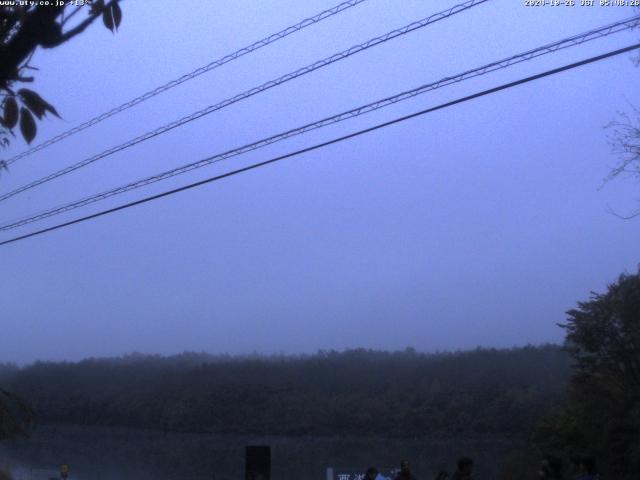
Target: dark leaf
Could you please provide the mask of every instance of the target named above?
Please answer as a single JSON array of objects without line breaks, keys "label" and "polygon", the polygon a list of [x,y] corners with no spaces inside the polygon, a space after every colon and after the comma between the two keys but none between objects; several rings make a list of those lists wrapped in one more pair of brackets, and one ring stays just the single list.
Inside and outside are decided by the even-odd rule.
[{"label": "dark leaf", "polygon": [[26,141],[30,144],[35,137],[37,129],[35,121],[30,111],[23,107],[20,110],[20,129],[23,136]]},{"label": "dark leaf", "polygon": [[102,16],[103,22],[106,27],[111,31],[114,32],[114,22],[112,14],[112,10],[110,8],[104,10]]},{"label": "dark leaf", "polygon": [[122,12],[118,2],[114,2],[111,8],[116,29],[119,27],[122,19]]},{"label": "dark leaf", "polygon": [[59,118],[61,118],[57,111],[52,105],[47,103],[47,111],[48,111],[54,115]]},{"label": "dark leaf", "polygon": [[51,113],[60,118],[59,114],[54,107],[47,102],[35,92],[27,89],[20,89],[18,93],[26,106],[40,119],[47,111]]},{"label": "dark leaf", "polygon": [[95,0],[92,4],[90,10],[90,15],[96,15],[100,13],[104,7],[104,0]]},{"label": "dark leaf", "polygon": [[17,123],[18,119],[18,106],[16,101],[14,97],[8,97],[5,102],[3,123],[5,127],[10,129],[14,128]]},{"label": "dark leaf", "polygon": [[40,120],[46,111],[46,103],[37,93],[27,89],[22,89],[17,91],[25,106],[33,112]]}]

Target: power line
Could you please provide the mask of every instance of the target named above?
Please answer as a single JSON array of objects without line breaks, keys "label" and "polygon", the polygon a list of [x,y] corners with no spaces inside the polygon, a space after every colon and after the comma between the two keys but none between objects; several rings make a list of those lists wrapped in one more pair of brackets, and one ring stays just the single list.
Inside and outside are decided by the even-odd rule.
[{"label": "power line", "polygon": [[233,157],[252,151],[301,134],[368,113],[433,90],[489,73],[563,49],[579,45],[589,41],[634,28],[640,24],[640,15],[630,18],[557,41],[489,64],[412,89],[320,120],[257,141],[222,153],[218,154],[142,179],[78,200],[0,225],[0,231],[6,231],[69,211],[163,180]]},{"label": "power line", "polygon": [[15,242],[103,216],[112,213],[165,197],[206,184],[255,169],[334,144],[356,137],[417,117],[507,89],[582,66],[635,50],[640,48],[640,43],[623,48],[547,71],[489,89],[404,116],[324,142],[283,155],[255,164],[238,169],[177,188],[147,197],[76,219],[0,242],[0,246]]},{"label": "power line", "polygon": [[9,165],[36,152],[44,149],[66,138],[95,125],[115,115],[131,108],[151,98],[212,70],[273,43],[305,28],[313,25],[366,1],[367,0],[349,0],[327,10],[321,12],[298,23],[266,37],[236,51],[220,58],[151,90],[110,110],[90,119],[79,125],[61,133],[9,159],[5,163]]},{"label": "power line", "polygon": [[53,173],[1,195],[0,201],[2,201],[83,167],[130,147],[159,135],[240,101],[341,60],[363,51],[457,14],[491,0],[470,0],[466,2],[389,32],[309,65],[253,88],[219,103],[210,106],[114,147]]}]

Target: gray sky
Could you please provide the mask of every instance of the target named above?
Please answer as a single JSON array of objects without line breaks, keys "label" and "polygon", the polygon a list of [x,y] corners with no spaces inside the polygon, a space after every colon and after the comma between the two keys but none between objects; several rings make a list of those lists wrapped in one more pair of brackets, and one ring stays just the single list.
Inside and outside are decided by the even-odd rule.
[{"label": "gray sky", "polygon": [[[238,353],[293,353],[352,347],[395,349],[411,346],[425,351],[561,341],[564,312],[639,264],[640,221],[621,221],[607,212],[608,204],[623,214],[635,208],[639,185],[619,180],[597,190],[615,160],[603,127],[631,102],[640,106],[639,73],[628,54],[467,103],[261,169],[89,222],[0,248],[1,361],[26,362],[117,355],[133,351],[170,354],[187,350]],[[495,0],[273,89],[1,203],[0,214],[4,221],[69,201],[426,83],[632,15],[627,7],[524,7],[524,0]],[[181,9],[171,0],[123,2],[124,21],[116,36],[98,24],[62,48],[36,53],[36,88],[65,118],[40,122],[36,143],[234,50],[338,3],[334,0],[288,0],[193,2]],[[0,189],[4,192],[213,103],[454,4],[455,0],[370,0],[361,5],[194,80],[13,165],[10,174],[0,177]],[[640,32],[617,35],[421,96],[393,107],[299,137],[39,224],[46,226],[271,157],[512,80],[633,43]],[[10,157],[26,148],[17,140],[3,156]],[[2,239],[33,230],[34,226],[2,234]]]}]

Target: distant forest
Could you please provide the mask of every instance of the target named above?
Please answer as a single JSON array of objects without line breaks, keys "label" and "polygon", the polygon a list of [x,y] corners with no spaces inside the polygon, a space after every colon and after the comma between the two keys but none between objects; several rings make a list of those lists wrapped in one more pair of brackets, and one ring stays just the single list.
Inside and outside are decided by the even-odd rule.
[{"label": "distant forest", "polygon": [[0,384],[29,400],[39,423],[136,427],[176,432],[204,432],[303,435],[367,435],[408,436],[477,434],[526,436],[535,424],[552,409],[564,402],[571,369],[571,357],[557,345],[506,349],[479,349],[464,352],[425,354],[409,349],[398,352],[385,352],[360,349],[303,356],[237,357],[190,353],[167,357],[134,354],[112,359],[89,359],[78,362],[40,362],[21,368],[11,364],[0,364]]}]

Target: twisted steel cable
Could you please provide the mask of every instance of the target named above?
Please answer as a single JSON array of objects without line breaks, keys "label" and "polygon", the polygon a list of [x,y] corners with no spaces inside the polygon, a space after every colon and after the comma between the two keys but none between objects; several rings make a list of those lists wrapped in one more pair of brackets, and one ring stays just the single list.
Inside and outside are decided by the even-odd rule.
[{"label": "twisted steel cable", "polygon": [[456,75],[447,77],[392,96],[301,126],[257,141],[228,151],[151,176],[69,203],[0,225],[0,231],[6,231],[66,212],[136,189],[239,155],[261,148],[298,135],[371,112],[433,90],[509,67],[557,51],[582,44],[589,41],[632,29],[640,25],[640,14],[630,18],[576,35],[518,54],[485,65]]},{"label": "twisted steel cable", "polygon": [[350,0],[315,15],[255,42],[232,53],[215,60],[210,63],[180,77],[172,80],[110,110],[88,120],[41,143],[5,161],[5,165],[9,165],[38,151],[42,150],[62,140],[97,124],[115,115],[131,108],[151,98],[223,65],[275,42],[303,29],[309,27],[368,0]]},{"label": "twisted steel cable", "polygon": [[241,93],[170,123],[86,159],[1,195],[0,201],[2,201],[54,179],[72,172],[113,154],[150,139],[238,102],[329,65],[376,46],[467,10],[491,0],[470,0],[466,2],[389,32],[309,65]]},{"label": "twisted steel cable", "polygon": [[100,217],[188,190],[275,163],[290,158],[353,138],[436,111],[447,108],[547,77],[639,49],[640,43],[636,43],[613,51],[550,70],[491,88],[404,116],[400,117],[339,137],[267,160],[218,175],[167,191],[153,195],[92,214],[6,240],[0,242],[0,246],[2,246]]}]

